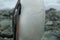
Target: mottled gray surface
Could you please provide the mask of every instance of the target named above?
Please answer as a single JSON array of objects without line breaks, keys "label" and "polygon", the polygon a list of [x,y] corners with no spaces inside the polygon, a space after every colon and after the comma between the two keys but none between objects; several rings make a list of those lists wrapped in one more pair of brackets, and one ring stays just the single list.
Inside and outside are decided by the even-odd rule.
[{"label": "mottled gray surface", "polygon": [[[11,21],[9,14],[11,13],[8,13],[12,11],[7,9],[5,10],[0,10],[0,33],[5,34],[12,34],[13,33],[12,30],[12,19]],[[4,38],[0,37],[0,40],[13,40],[13,38]]]},{"label": "mottled gray surface", "polygon": [[41,40],[58,40],[56,36],[53,35],[51,31],[46,31],[43,36]]}]

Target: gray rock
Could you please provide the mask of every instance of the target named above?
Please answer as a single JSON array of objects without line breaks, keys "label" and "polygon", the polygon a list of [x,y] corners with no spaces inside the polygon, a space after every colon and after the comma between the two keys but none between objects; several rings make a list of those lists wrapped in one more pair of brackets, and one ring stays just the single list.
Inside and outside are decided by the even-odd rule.
[{"label": "gray rock", "polygon": [[46,32],[45,32],[41,40],[57,40],[57,37],[53,35],[50,31]]}]

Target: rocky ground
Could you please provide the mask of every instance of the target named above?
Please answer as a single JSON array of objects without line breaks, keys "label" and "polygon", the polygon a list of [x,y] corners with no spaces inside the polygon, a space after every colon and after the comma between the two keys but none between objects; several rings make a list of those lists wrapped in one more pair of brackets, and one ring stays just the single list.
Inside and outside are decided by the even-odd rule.
[{"label": "rocky ground", "polygon": [[45,32],[41,40],[60,40],[60,15],[59,17],[60,12],[58,13],[54,8],[50,8],[52,9],[47,10],[45,17],[46,18],[45,21]]},{"label": "rocky ground", "polygon": [[[12,10],[7,10],[9,9],[5,10],[0,10],[0,33],[5,34],[12,34],[13,33],[12,30],[12,19],[11,21],[10,17]],[[14,38],[4,38],[0,37],[0,40],[12,40]]]}]

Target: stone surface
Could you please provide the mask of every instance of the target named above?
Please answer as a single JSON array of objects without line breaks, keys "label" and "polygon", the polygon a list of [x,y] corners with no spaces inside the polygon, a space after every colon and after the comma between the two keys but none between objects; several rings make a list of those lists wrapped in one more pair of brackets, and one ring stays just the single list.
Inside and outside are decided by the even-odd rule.
[{"label": "stone surface", "polygon": [[[5,34],[12,34],[13,33],[12,30],[12,19],[11,21],[9,14],[10,16],[10,11],[12,10],[0,10],[0,33]],[[0,37],[0,40],[13,40],[13,38],[4,38]]]}]

